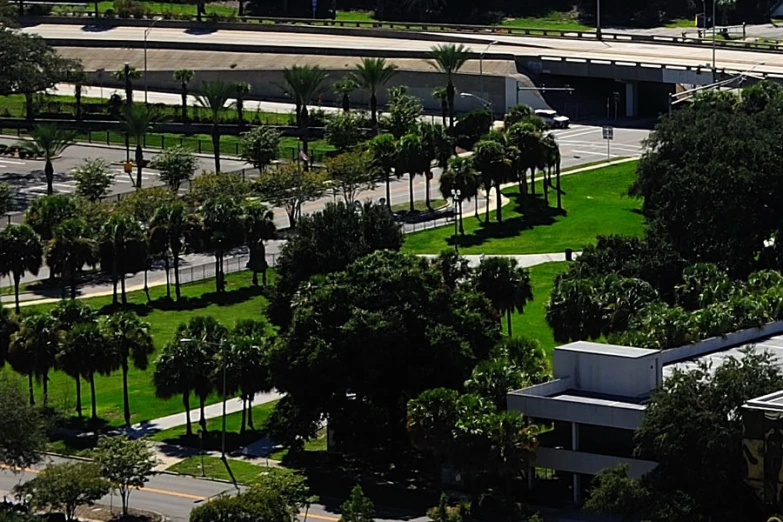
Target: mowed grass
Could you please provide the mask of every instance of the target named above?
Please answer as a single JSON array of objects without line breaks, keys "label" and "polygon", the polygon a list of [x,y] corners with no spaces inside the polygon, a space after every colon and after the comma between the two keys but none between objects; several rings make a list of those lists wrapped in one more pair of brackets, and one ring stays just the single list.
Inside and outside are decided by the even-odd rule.
[{"label": "mowed grass", "polygon": [[374,12],[370,11],[340,11],[338,10],[336,14],[336,20],[339,21],[375,22]]},{"label": "mowed grass", "polygon": [[[196,5],[194,4],[151,2],[145,0],[140,2],[149,12],[157,14],[171,14],[196,16]],[[95,9],[95,2],[90,2],[86,7],[82,6],[53,6],[52,13],[85,12],[94,13]],[[207,3],[205,7],[207,15],[214,13],[223,16],[229,16],[237,14],[237,10],[226,6]],[[113,1],[102,1],[98,3],[99,14],[103,14],[110,10],[116,11]]]},{"label": "mowed grass", "polygon": [[[391,210],[394,212],[409,212],[410,208],[410,202],[403,202],[392,205]],[[425,200],[414,200],[414,212],[425,212],[429,210],[426,204]],[[438,209],[447,204],[447,201],[443,199],[430,199],[430,206],[433,210]]]},{"label": "mowed grass", "polygon": [[[263,436],[263,429],[268,418],[276,406],[277,400],[252,407],[252,413],[255,430],[247,429],[245,433],[241,435],[241,412],[232,413],[226,416],[226,447],[230,451],[254,442]],[[193,435],[189,437],[186,434],[186,426],[184,425],[155,433],[150,438],[151,440],[193,447],[200,447],[198,432],[200,425],[193,422]],[[217,450],[221,448],[222,426],[222,416],[207,419],[207,431],[203,439],[203,450]]]},{"label": "mowed grass", "polygon": [[[226,459],[237,482],[250,485],[255,482],[262,473],[274,473],[286,474],[292,472],[283,468],[258,465],[243,461],[232,459]],[[231,476],[222,460],[216,457],[204,456],[203,460],[204,470],[203,476],[220,480],[231,481]],[[197,477],[202,477],[202,458],[198,456],[192,456],[168,468],[167,471]]]},{"label": "mowed grass", "polygon": [[[157,286],[150,289],[152,304],[148,305],[143,290],[128,293],[128,308],[139,314],[143,320],[149,323],[156,350],[160,350],[165,343],[172,339],[179,324],[197,316],[212,316],[227,327],[231,327],[240,319],[258,319],[263,316],[267,301],[260,290],[250,286],[251,276],[250,271],[226,275],[227,291],[221,295],[214,294],[214,279],[182,286],[183,301],[179,303],[168,303],[160,299],[165,296],[165,286]],[[163,400],[156,398],[151,377],[157,353],[151,357],[151,364],[146,370],[130,369],[128,377],[132,423],[148,420],[183,411],[181,396]],[[122,374],[118,371],[110,375],[96,377],[96,391],[98,415],[111,425],[123,425]],[[49,375],[49,405],[66,415],[75,415],[75,381],[62,372],[54,371]],[[106,313],[110,311],[112,296],[88,298],[82,301]],[[82,384],[84,414],[89,416],[90,394],[88,384]],[[53,308],[54,303],[27,307],[23,310],[47,312]],[[36,387],[36,398],[40,401],[42,397],[41,387],[39,383]],[[191,407],[196,407],[199,402],[192,396]],[[209,402],[216,402],[219,397],[213,396]]]},{"label": "mowed grass", "polygon": [[545,29],[571,31],[590,31],[595,28],[580,23],[575,12],[560,12],[554,11],[543,17],[531,17],[509,18],[505,19],[501,25],[503,26],[536,29]]},{"label": "mowed grass", "polygon": [[[512,336],[523,336],[537,340],[550,358],[554,347],[558,345],[554,339],[552,330],[545,320],[546,306],[553,287],[553,281],[556,276],[566,270],[570,263],[566,262],[552,262],[529,268],[532,289],[534,298],[526,305],[522,314],[515,312],[512,318]],[[506,330],[506,322],[503,320],[503,329]]]},{"label": "mowed grass", "polygon": [[[625,196],[626,190],[635,178],[636,161],[633,161],[561,177],[563,212],[557,212],[555,190],[549,190],[549,207],[544,206],[541,179],[536,184],[537,197],[535,201],[527,200],[528,214],[521,213],[521,197],[517,186],[505,189],[504,193],[511,201],[503,207],[503,222],[497,224],[493,205],[490,223],[485,224],[473,217],[464,217],[465,235],[457,238],[460,254],[527,254],[563,252],[567,247],[577,251],[589,244],[594,244],[597,235],[610,234],[641,235],[643,219],[640,213],[641,201]],[[442,227],[407,235],[403,248],[404,252],[418,254],[436,254],[445,249],[454,248],[453,227]]]}]

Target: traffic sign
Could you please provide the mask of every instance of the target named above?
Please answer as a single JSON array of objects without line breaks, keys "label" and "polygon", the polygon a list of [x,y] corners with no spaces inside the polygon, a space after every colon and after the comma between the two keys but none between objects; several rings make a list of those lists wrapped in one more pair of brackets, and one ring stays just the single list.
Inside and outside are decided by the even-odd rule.
[{"label": "traffic sign", "polygon": [[614,134],[614,128],[610,126],[604,126],[602,129],[603,139],[606,140],[613,140]]}]

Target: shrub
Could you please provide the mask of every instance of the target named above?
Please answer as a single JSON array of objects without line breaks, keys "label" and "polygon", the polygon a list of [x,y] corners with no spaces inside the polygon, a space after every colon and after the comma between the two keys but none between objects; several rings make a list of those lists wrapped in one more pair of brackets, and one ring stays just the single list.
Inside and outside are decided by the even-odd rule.
[{"label": "shrub", "polygon": [[491,111],[484,109],[479,109],[467,113],[461,116],[455,125],[456,141],[457,146],[463,149],[470,150],[484,135],[488,133],[492,125],[493,117]]}]

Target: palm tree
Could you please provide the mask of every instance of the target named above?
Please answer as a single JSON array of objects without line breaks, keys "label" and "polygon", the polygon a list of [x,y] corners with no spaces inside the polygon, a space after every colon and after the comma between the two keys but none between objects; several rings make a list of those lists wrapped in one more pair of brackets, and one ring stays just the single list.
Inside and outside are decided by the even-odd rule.
[{"label": "palm tree", "polygon": [[456,91],[453,82],[453,77],[464,65],[469,59],[469,49],[463,44],[443,44],[431,48],[432,61],[427,62],[432,66],[447,76],[447,91],[446,93],[449,119],[449,128],[453,130],[454,122],[454,103]]},{"label": "palm tree", "polygon": [[75,218],[65,220],[55,227],[53,231],[53,238],[46,243],[45,248],[46,265],[54,272],[61,275],[63,283],[63,299],[65,295],[66,284],[70,284],[71,294],[71,299],[76,299],[79,276],[85,265],[94,265],[97,260],[97,245],[91,234],[85,221],[81,219]]},{"label": "palm tree", "polygon": [[448,127],[448,89],[445,87],[439,87],[434,89],[432,95],[434,99],[439,101],[440,103],[442,120],[442,124],[444,127]]},{"label": "palm tree", "polygon": [[68,72],[68,78],[74,85],[75,110],[76,112],[75,116],[77,121],[82,121],[82,98],[84,82],[86,81],[86,74],[82,68],[77,68]]},{"label": "palm tree", "polygon": [[241,82],[235,82],[234,87],[236,98],[236,107],[239,125],[244,125],[244,102],[245,98],[251,91],[251,87],[249,83],[243,81]]},{"label": "palm tree", "polygon": [[167,293],[169,297],[168,288],[169,252],[173,260],[175,288],[175,294],[178,301],[181,297],[179,277],[179,257],[184,245],[184,238],[188,220],[187,208],[180,200],[158,208],[150,222],[150,235],[153,245],[159,245],[158,251],[163,254],[167,278]]},{"label": "palm tree", "polygon": [[[268,355],[271,345],[269,335],[269,326],[265,320],[239,320],[231,332],[231,348],[227,352],[227,361],[229,372],[232,377],[232,393],[240,392],[243,400],[243,413],[240,431],[244,433],[246,424],[253,430],[252,401],[256,393],[271,390],[272,386],[269,368]],[[247,415],[245,415],[245,403],[247,403]]]},{"label": "palm tree", "polygon": [[32,128],[30,132],[31,140],[22,141],[18,143],[19,146],[35,157],[43,158],[45,161],[45,167],[44,171],[47,182],[47,195],[53,194],[53,187],[54,169],[52,161],[63,153],[66,149],[75,144],[75,132],[58,127],[53,124],[39,124]]},{"label": "palm tree", "polygon": [[75,380],[76,388],[76,409],[78,418],[82,420],[81,380],[83,367],[85,363],[82,351],[82,345],[69,335],[77,325],[88,324],[96,321],[97,313],[93,308],[78,300],[61,301],[51,313],[57,323],[57,327],[65,338],[56,356],[56,368],[62,371]]},{"label": "palm tree", "polygon": [[523,268],[518,268],[516,259],[502,256],[496,256],[485,259],[476,270],[475,280],[477,289],[486,295],[493,307],[501,317],[504,313],[507,319],[508,335],[512,335],[511,317],[514,310],[522,313],[526,303],[533,299],[532,288],[530,282],[529,272]]},{"label": "palm tree", "polygon": [[136,142],[135,155],[135,161],[137,169],[137,175],[135,186],[138,189],[142,187],[142,176],[144,160],[143,150],[143,146],[146,140],[146,135],[151,129],[154,123],[161,120],[156,108],[148,106],[135,105],[126,108],[122,111],[121,118],[127,135],[134,137]]},{"label": "palm tree", "polygon": [[445,6],[445,0],[403,0],[402,5],[403,8],[406,12],[411,13],[415,11],[418,13],[418,17],[420,21],[425,20],[427,13],[435,12]]},{"label": "palm tree", "polygon": [[243,236],[241,219],[242,211],[238,202],[230,197],[208,199],[199,210],[203,226],[202,230],[204,244],[214,251],[216,262],[216,291],[219,293],[224,291],[224,257],[226,252],[240,244]]},{"label": "palm tree", "polygon": [[120,281],[122,305],[127,303],[127,298],[125,284],[125,274],[139,270],[145,265],[147,254],[147,247],[145,235],[140,224],[130,216],[121,214],[113,214],[104,224],[99,233],[99,251],[102,268],[112,274],[113,290],[113,305],[117,305],[117,285]]},{"label": "palm tree", "polygon": [[211,112],[212,128],[212,136],[213,150],[215,165],[215,173],[221,172],[220,163],[220,121],[224,110],[230,107],[229,101],[234,93],[234,85],[219,80],[212,82],[202,82],[202,94],[196,97],[200,106],[206,108]]},{"label": "palm tree", "polygon": [[309,133],[309,112],[307,106],[321,88],[328,75],[324,70],[317,66],[303,65],[283,69],[284,86],[283,91],[294,99],[296,110],[296,120],[301,134],[302,144],[304,154],[308,155]]},{"label": "palm tree", "polygon": [[441,174],[439,181],[440,185],[439,187],[443,198],[447,200],[452,197],[452,190],[455,191],[458,208],[459,229],[461,235],[464,235],[464,231],[462,215],[462,203],[465,199],[469,201],[477,197],[480,184],[478,176],[475,171],[471,159],[466,157],[454,156],[449,163],[449,168]]},{"label": "palm tree", "polygon": [[396,140],[392,134],[387,133],[378,135],[369,141],[368,145],[371,156],[371,163],[374,169],[380,173],[384,180],[386,189],[386,203],[390,209],[392,205],[390,195],[390,181],[393,170],[398,161],[398,152]]},{"label": "palm tree", "polygon": [[448,167],[449,160],[453,154],[454,148],[453,142],[447,133],[444,127],[438,124],[423,122],[419,124],[418,129],[422,140],[424,157],[422,159],[424,169],[425,167],[426,191],[426,206],[431,209],[430,200],[430,182],[433,176],[431,171],[433,161],[437,162],[439,168],[443,171]]},{"label": "palm tree", "polygon": [[551,188],[551,173],[553,169],[555,171],[556,179],[557,207],[558,210],[562,210],[562,197],[560,184],[561,164],[561,156],[559,147],[553,134],[548,134],[543,138],[543,143],[545,154],[545,161],[547,166],[549,181],[549,185]]},{"label": "palm tree", "polygon": [[21,279],[27,271],[36,276],[42,264],[43,246],[40,238],[31,227],[25,224],[5,227],[0,234],[0,272],[5,276],[11,275],[14,281],[15,307],[16,312],[20,314],[19,297],[19,287]]},{"label": "palm tree", "polygon": [[351,76],[347,76],[342,79],[334,83],[333,86],[335,93],[341,96],[341,104],[343,112],[350,112],[350,94],[359,87]]},{"label": "palm tree", "polygon": [[400,140],[398,146],[398,156],[399,172],[408,172],[409,178],[409,192],[410,212],[414,212],[414,202],[413,185],[415,176],[420,173],[424,172],[423,164],[424,152],[424,147],[421,137],[416,133],[410,133],[403,136]]},{"label": "palm tree", "polygon": [[150,357],[154,351],[153,341],[149,331],[151,325],[140,320],[134,312],[117,312],[106,318],[100,325],[109,351],[115,354],[122,370],[123,382],[123,392],[124,416],[126,427],[130,427],[130,420],[131,416],[128,389],[128,382],[129,360],[133,363],[134,368],[143,371],[147,369]]},{"label": "palm tree", "polygon": [[182,104],[181,102],[181,119],[183,124],[188,124],[188,85],[194,76],[194,71],[189,69],[183,68],[184,69],[179,69],[174,72],[174,80],[180,82]]},{"label": "palm tree", "polygon": [[387,85],[397,72],[397,66],[387,62],[385,58],[368,58],[364,57],[358,65],[356,65],[356,69],[351,76],[358,87],[367,91],[370,96],[370,100],[371,122],[373,129],[377,130],[378,121],[377,114],[377,91]]},{"label": "palm tree", "polygon": [[250,257],[248,264],[253,273],[252,284],[258,287],[258,271],[262,272],[263,287],[267,286],[267,270],[268,266],[266,259],[265,241],[272,239],[276,236],[276,226],[274,220],[274,212],[268,207],[258,201],[248,201],[242,203],[242,209],[241,220],[245,243],[249,249]]},{"label": "palm tree", "polygon": [[[474,167],[481,173],[482,183],[487,193],[490,187],[494,187],[496,192],[496,217],[498,222],[502,222],[502,201],[501,186],[509,177],[509,165],[506,155],[506,150],[499,142],[483,140],[477,143],[474,148],[474,154],[472,159]],[[486,220],[489,221],[489,205],[487,205],[487,213]]]},{"label": "palm tree", "polygon": [[123,69],[113,72],[112,77],[117,80],[124,82],[124,86],[126,98],[126,107],[128,108],[132,106],[133,102],[133,80],[141,79],[141,73],[134,67],[127,63],[125,63]]},{"label": "palm tree", "polygon": [[106,340],[97,322],[79,323],[64,335],[64,349],[62,353],[68,360],[68,366],[78,365],[80,374],[89,382],[91,394],[91,414],[93,420],[97,419],[97,399],[95,385],[95,374],[108,375],[117,368],[116,354],[106,347]]},{"label": "palm tree", "polygon": [[28,381],[30,396],[30,403],[35,404],[33,389],[33,378],[37,380],[43,384],[43,406],[48,407],[48,372],[54,368],[61,334],[57,326],[56,319],[49,314],[41,313],[33,313],[24,317],[21,322],[19,330],[12,336],[9,350],[8,359],[15,371],[28,376]]}]

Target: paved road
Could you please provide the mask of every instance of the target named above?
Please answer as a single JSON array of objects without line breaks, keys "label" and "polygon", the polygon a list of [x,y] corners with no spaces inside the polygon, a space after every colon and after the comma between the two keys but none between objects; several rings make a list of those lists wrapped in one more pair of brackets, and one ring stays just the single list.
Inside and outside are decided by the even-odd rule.
[{"label": "paved road", "polygon": [[[696,66],[711,62],[712,49],[696,46],[676,46],[616,41],[599,41],[511,36],[493,34],[464,34],[465,38],[500,42],[486,51],[487,60],[498,54],[509,55],[608,60],[623,62],[640,62],[659,65]],[[429,51],[438,40],[428,41],[365,36],[350,36],[344,35],[221,30],[206,33],[170,28],[157,28],[149,34],[149,42],[173,42],[208,45],[240,43],[247,46],[275,47],[293,54],[301,54],[301,48],[323,48],[353,50],[360,56],[363,49],[386,49],[396,51]],[[89,26],[45,24],[22,29],[49,39],[91,41],[99,48],[101,40],[142,42],[145,27],[114,27],[99,31],[91,31]],[[747,50],[719,50],[717,54],[717,67],[743,72],[757,65],[757,71],[783,75],[783,54],[773,54]],[[481,52],[485,46],[467,41],[466,46],[473,52]]]}]

